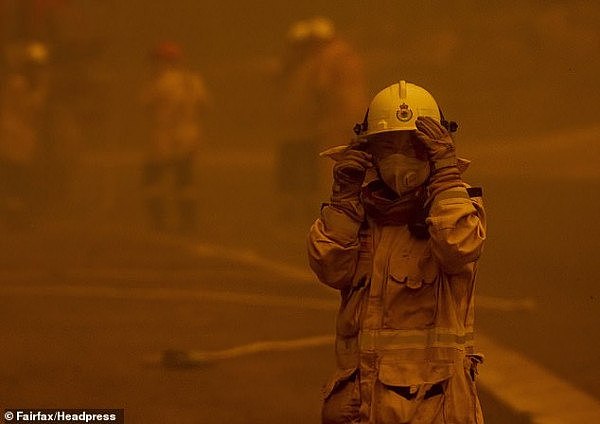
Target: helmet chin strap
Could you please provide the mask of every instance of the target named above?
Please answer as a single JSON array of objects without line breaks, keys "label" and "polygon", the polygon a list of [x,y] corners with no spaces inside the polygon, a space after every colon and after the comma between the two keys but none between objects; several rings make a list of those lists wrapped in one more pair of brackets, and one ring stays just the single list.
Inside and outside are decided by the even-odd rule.
[{"label": "helmet chin strap", "polygon": [[356,123],[354,127],[353,128],[354,133],[358,136],[365,133],[368,129],[368,121],[369,109],[367,109],[363,120],[362,123]]},{"label": "helmet chin strap", "polygon": [[441,125],[449,131],[447,132],[453,133],[457,131],[459,127],[458,123],[454,121],[447,121],[445,118],[441,108],[439,106],[438,108],[440,116],[440,125]]}]

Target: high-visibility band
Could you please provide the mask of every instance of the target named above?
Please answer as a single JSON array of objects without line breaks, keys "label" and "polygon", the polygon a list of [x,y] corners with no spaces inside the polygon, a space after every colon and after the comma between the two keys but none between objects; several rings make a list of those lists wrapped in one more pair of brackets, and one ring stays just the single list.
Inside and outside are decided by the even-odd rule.
[{"label": "high-visibility band", "polygon": [[458,162],[458,160],[454,157],[445,159],[438,160],[433,162],[432,167],[434,171],[454,166],[457,166]]},{"label": "high-visibility band", "polygon": [[361,351],[373,351],[403,349],[433,347],[444,347],[460,349],[464,349],[468,346],[472,346],[474,338],[474,332],[469,332],[460,334],[439,328],[435,328],[427,330],[362,330],[359,336],[359,347]]},{"label": "high-visibility band", "polygon": [[436,201],[439,201],[448,199],[452,199],[463,198],[468,199],[469,195],[466,189],[464,188],[453,188],[451,189],[445,190],[439,193],[435,198]]}]

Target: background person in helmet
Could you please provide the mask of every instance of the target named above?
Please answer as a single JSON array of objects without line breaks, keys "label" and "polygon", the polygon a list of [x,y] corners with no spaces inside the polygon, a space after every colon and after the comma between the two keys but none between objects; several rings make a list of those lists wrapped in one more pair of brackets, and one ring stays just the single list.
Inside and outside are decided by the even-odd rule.
[{"label": "background person in helmet", "polygon": [[365,101],[365,81],[362,62],[351,46],[336,33],[333,23],[328,18],[316,17],[294,23],[288,31],[286,56],[283,61],[281,73],[283,85],[281,111],[284,131],[279,164],[279,185],[284,197],[284,215],[286,219],[300,213],[307,215],[307,205],[313,204],[316,193],[321,197],[328,195],[331,176],[331,164],[316,160],[316,153],[332,143],[350,141],[352,134],[348,122],[360,119]]},{"label": "background person in helmet", "polygon": [[152,51],[151,58],[154,68],[154,76],[144,91],[142,97],[149,121],[151,141],[143,171],[143,180],[147,210],[154,226],[160,229],[166,228],[169,209],[174,208],[178,219],[177,227],[183,230],[194,230],[196,222],[197,197],[194,176],[194,165],[201,139],[201,113],[206,105],[207,97],[205,86],[200,75],[188,69],[184,64],[182,47],[172,42],[164,42],[157,45]]},{"label": "background person in helmet", "polygon": [[48,90],[48,77],[47,73],[48,49],[42,42],[15,43],[7,48],[7,61],[9,69],[0,89],[0,213],[9,226],[23,226],[31,216],[31,211],[34,194],[35,178],[37,174],[41,149],[40,136],[47,104]]},{"label": "background person in helmet", "polygon": [[473,349],[474,294],[477,263],[485,238],[485,216],[480,195],[464,183],[461,176],[468,162],[456,157],[454,144],[432,96],[420,87],[402,81],[381,91],[373,100],[363,123],[357,126],[358,137],[354,143],[323,152],[335,160],[331,203],[324,208],[309,232],[308,254],[311,266],[321,282],[340,291],[341,305],[337,320],[336,353],[338,369],[324,389],[323,423],[417,423],[483,423],[475,384],[476,366],[483,359]]}]

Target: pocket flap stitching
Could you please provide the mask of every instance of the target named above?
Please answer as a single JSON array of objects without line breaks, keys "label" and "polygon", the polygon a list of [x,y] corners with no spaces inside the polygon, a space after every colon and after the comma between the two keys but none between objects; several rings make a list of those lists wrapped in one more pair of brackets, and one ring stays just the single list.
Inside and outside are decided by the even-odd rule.
[{"label": "pocket flap stitching", "polygon": [[454,373],[454,367],[452,363],[442,363],[421,362],[417,363],[380,363],[379,380],[385,385],[398,387],[405,386],[416,386],[424,384],[434,384],[450,379]]}]

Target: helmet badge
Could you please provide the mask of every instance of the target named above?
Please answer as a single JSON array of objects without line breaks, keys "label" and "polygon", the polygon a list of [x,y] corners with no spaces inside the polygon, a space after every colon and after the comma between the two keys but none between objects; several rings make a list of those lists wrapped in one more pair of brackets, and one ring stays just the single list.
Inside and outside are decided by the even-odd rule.
[{"label": "helmet badge", "polygon": [[405,122],[410,121],[410,120],[413,116],[413,112],[411,108],[405,103],[403,103],[397,108],[399,109],[395,112],[397,117],[400,121]]}]

